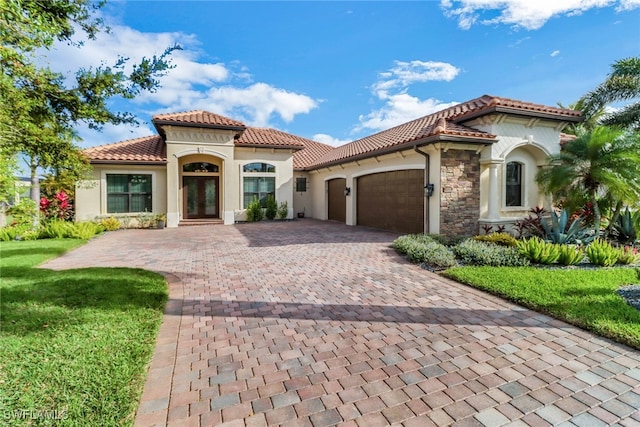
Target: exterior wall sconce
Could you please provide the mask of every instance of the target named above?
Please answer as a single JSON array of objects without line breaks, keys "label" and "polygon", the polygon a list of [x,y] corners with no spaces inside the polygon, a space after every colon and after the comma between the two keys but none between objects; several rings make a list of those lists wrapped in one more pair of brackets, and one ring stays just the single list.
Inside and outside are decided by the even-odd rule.
[{"label": "exterior wall sconce", "polygon": [[430,184],[425,185],[424,190],[425,188],[425,193],[426,197],[430,197],[433,196],[434,190],[434,184],[430,183]]},{"label": "exterior wall sconce", "polygon": [[344,195],[347,196],[349,196],[351,192],[351,188],[349,187],[345,187],[344,191]]}]

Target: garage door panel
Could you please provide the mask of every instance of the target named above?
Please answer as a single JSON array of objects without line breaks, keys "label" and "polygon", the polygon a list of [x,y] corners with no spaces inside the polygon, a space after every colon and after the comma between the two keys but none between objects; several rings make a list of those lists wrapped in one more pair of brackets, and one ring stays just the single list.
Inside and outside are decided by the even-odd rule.
[{"label": "garage door panel", "polygon": [[404,233],[418,233],[423,232],[424,213],[424,170],[403,170],[366,175],[358,178],[357,183],[357,224],[366,226]]}]

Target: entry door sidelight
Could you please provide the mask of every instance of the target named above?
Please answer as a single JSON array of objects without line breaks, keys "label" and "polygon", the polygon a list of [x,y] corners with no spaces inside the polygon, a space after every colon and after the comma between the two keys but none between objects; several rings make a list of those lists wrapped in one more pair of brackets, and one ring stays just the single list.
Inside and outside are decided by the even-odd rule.
[{"label": "entry door sidelight", "polygon": [[183,176],[183,192],[184,218],[188,219],[209,218],[219,218],[219,208],[218,204],[219,198],[219,177],[189,176]]}]

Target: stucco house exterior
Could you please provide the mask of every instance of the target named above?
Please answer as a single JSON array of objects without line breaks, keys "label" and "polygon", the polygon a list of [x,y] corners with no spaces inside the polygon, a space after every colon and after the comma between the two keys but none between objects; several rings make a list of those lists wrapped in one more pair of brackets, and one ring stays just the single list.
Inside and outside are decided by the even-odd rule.
[{"label": "stucco house exterior", "polygon": [[270,193],[280,202],[287,202],[290,218],[304,216],[407,233],[425,232],[452,235],[476,235],[483,225],[508,225],[525,216],[532,207],[550,205],[533,180],[537,170],[545,164],[548,156],[559,151],[563,127],[582,119],[578,111],[486,95],[338,147],[333,147],[273,129],[249,127],[238,121],[206,111],[194,111],[153,116],[156,135],[91,148],[84,151],[93,166],[93,181],[78,187],[76,195],[76,219],[82,221],[110,215],[135,215],[141,212],[166,213],[168,228],[195,221],[231,224],[245,219],[245,209],[255,196],[264,201]]}]

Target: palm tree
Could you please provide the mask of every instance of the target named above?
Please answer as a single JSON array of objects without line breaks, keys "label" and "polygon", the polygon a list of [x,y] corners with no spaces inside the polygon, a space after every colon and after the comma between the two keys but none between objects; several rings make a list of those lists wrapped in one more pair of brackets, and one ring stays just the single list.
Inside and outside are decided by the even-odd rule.
[{"label": "palm tree", "polygon": [[541,169],[535,178],[544,191],[553,195],[570,198],[584,194],[593,207],[595,220],[594,228],[596,236],[600,236],[601,211],[598,205],[598,196],[606,195],[617,202],[636,203],[640,200],[640,133],[627,131],[620,128],[597,126],[591,130],[579,129],[577,137],[563,146],[561,152],[550,157],[547,167]]},{"label": "palm tree", "polygon": [[[612,64],[612,71],[604,82],[594,89],[586,94],[576,103],[580,108],[587,122],[596,115],[608,105],[615,102],[632,100],[640,97],[640,57],[632,57],[619,60]],[[640,102],[636,101],[629,104],[619,110],[602,117],[601,124],[626,128],[632,128],[640,131]]]}]

